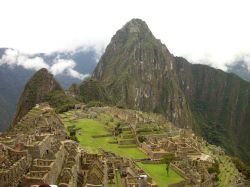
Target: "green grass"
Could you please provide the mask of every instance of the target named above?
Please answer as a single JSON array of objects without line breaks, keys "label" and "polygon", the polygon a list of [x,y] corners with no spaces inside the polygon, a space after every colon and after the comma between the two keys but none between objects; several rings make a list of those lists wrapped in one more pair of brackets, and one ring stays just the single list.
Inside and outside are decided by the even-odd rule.
[{"label": "green grass", "polygon": [[115,177],[114,184],[110,184],[109,182],[108,187],[122,187],[122,183],[120,174],[118,170],[115,170]]},{"label": "green grass", "polygon": [[180,176],[174,171],[170,168],[169,171],[169,176],[167,176],[167,174],[165,164],[146,164],[138,163],[138,166],[142,168],[146,173],[152,177],[154,182],[157,183],[158,187],[165,187],[168,185],[180,182],[185,179]]},{"label": "green grass", "polygon": [[[108,134],[111,133],[107,130],[107,126],[103,124],[109,120],[109,116],[107,115],[101,116],[105,118],[100,122],[100,117],[98,120],[92,119],[88,119],[84,118],[73,122],[69,119],[73,117],[73,113],[68,112],[61,116],[63,121],[66,127],[70,125],[75,125],[75,128],[80,129],[80,135],[78,130],[77,136],[76,135],[82,147],[90,152],[95,153],[99,152],[99,148],[115,153],[118,155],[135,159],[143,158],[147,158],[147,155],[138,149],[137,147],[133,148],[119,148],[121,147],[125,147],[120,145],[108,143],[116,140],[112,137],[108,137],[94,138],[92,136]],[[152,177],[154,182],[160,187],[166,187],[167,185],[179,182],[184,179],[181,177],[170,168],[169,175],[168,177],[166,171],[164,164],[147,164],[137,163],[146,173]],[[114,187],[119,186],[120,181],[118,184],[109,184],[108,187]],[[136,145],[135,143],[131,145]],[[119,180],[121,179],[115,178]]]},{"label": "green grass", "polygon": [[121,183],[122,185],[121,178],[121,177],[118,170],[116,170],[115,173],[115,175],[116,187],[121,187],[122,186]]},{"label": "green grass", "polygon": [[[217,186],[220,187],[233,187],[232,181],[234,181],[234,177],[238,175],[238,171],[235,166],[232,162],[230,158],[228,156],[222,155],[216,155],[217,158],[219,162],[219,174],[218,176],[219,180]],[[209,146],[203,146],[201,150],[207,154],[212,154],[212,148]]]},{"label": "green grass", "polygon": [[221,156],[220,159],[219,157],[221,163],[220,166],[220,172],[218,178],[219,176],[219,185],[217,186],[222,187],[226,186],[229,187],[233,187],[232,183],[229,181],[234,179],[232,178],[236,176],[237,176],[238,172],[237,170],[231,161],[230,158]]},{"label": "green grass", "polygon": [[102,135],[110,133],[105,129],[105,128],[103,124],[96,120],[90,119],[81,119],[73,123],[71,123],[66,120],[66,122],[65,120],[66,125],[75,125],[76,128],[80,128],[80,134],[77,133],[77,137],[81,145],[90,152],[97,153],[99,148],[101,148],[107,151],[110,151],[115,153],[121,156],[123,156],[136,159],[142,158],[146,158],[147,156],[141,151],[137,148],[121,148],[117,147],[120,145],[116,144],[111,144],[107,142],[114,141],[114,137],[110,137],[94,138],[91,136],[98,135]]}]

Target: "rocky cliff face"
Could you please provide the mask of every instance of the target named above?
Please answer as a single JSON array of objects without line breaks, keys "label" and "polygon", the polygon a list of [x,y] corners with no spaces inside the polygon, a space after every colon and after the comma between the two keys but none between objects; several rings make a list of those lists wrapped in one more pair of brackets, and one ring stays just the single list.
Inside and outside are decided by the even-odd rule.
[{"label": "rocky cliff face", "polygon": [[144,21],[137,19],[133,19],[115,34],[110,43],[107,47],[105,52],[97,66],[92,77],[93,79],[102,83],[105,87],[110,97],[117,104],[138,110],[158,112],[166,113],[170,120],[182,127],[186,127],[191,126],[191,117],[184,95],[176,83],[176,79],[173,68],[174,57],[160,41],[155,38]]},{"label": "rocky cliff face", "polygon": [[231,154],[238,155],[246,161],[250,162],[250,141],[249,137],[250,131],[250,83],[243,80],[233,74],[228,73],[203,65],[197,65],[188,63],[184,58],[177,57],[175,60],[174,66],[178,79],[178,84],[184,93],[186,97],[194,118],[197,122],[200,133],[209,141],[214,144],[221,145]]},{"label": "rocky cliff face", "polygon": [[26,85],[18,102],[16,112],[14,117],[13,120],[12,126],[15,126],[25,114],[27,114],[29,110],[33,107],[38,103],[42,102],[45,96],[49,93],[56,90],[64,92],[63,91],[61,87],[54,78],[53,75],[48,72],[48,70],[43,68],[34,74],[31,78]]},{"label": "rocky cliff face", "polygon": [[[104,54],[100,60],[91,78],[80,85],[78,93],[84,97],[87,102],[91,100],[102,100],[114,104],[124,105],[129,108],[140,110],[164,113],[174,124],[180,127],[192,127],[195,131],[203,136],[211,143],[223,146],[229,152],[239,156],[246,161],[250,162],[250,143],[249,139],[250,129],[249,123],[250,119],[248,115],[250,111],[250,84],[236,76],[204,65],[192,65],[183,58],[174,57],[162,43],[154,37],[144,21],[137,19],[133,19],[128,23],[114,35]],[[88,93],[89,87],[94,91],[95,97],[90,97],[91,93]]]}]

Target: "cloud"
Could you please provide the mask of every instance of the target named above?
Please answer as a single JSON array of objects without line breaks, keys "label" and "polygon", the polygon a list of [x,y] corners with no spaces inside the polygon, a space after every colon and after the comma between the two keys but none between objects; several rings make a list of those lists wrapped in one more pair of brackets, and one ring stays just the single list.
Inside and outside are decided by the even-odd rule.
[{"label": "cloud", "polygon": [[26,69],[37,70],[41,69],[42,68],[49,68],[49,66],[42,58],[38,57],[30,57],[27,55],[23,54],[16,50],[11,49],[7,49],[5,52],[5,53],[0,60],[0,65],[6,64],[12,67],[17,66],[21,66]]},{"label": "cloud", "polygon": [[237,65],[241,65],[242,67],[243,68],[244,68],[250,72],[250,54],[240,54],[242,55],[237,55],[232,62],[226,64],[227,68],[229,68],[233,67]]},{"label": "cloud", "polygon": [[[29,1],[19,1],[10,0],[1,2],[1,6],[0,17],[5,17],[1,21],[0,45],[19,49],[27,53],[50,52],[61,50],[71,50],[82,44],[99,48],[108,44],[111,38],[119,28],[132,18],[136,17],[145,20],[155,37],[160,39],[169,49],[171,53],[177,56],[187,56],[189,61],[196,63],[208,63],[217,68],[225,69],[225,64],[233,61],[235,56],[243,53],[250,54],[250,25],[248,24],[250,15],[249,7],[250,1],[246,0],[216,0],[209,0],[205,1],[193,0],[186,1],[182,0],[158,0],[156,4],[154,1],[140,1],[127,0],[126,3],[118,3],[114,0],[104,1],[95,0],[89,1],[76,0],[74,1],[60,0],[60,8],[58,8],[58,1],[45,0]],[[93,12],[98,12],[98,14],[93,14]],[[210,56],[208,60],[206,54]],[[46,8],[46,14],[43,13]]]},{"label": "cloud", "polygon": [[52,64],[47,63],[44,59],[38,56],[31,56],[12,49],[7,49],[0,60],[0,66],[2,65],[6,65],[12,68],[16,66],[20,66],[26,69],[30,70],[34,70],[36,71],[42,68],[46,68],[47,69],[54,75],[65,75],[76,78],[82,80],[88,76],[90,76],[88,74],[84,74],[80,73],[74,69],[76,65],[76,62],[71,59],[64,59],[60,58],[60,56],[55,57]]},{"label": "cloud", "polygon": [[65,74],[72,77],[77,78],[82,80],[88,76],[90,75],[86,74],[85,75],[80,73],[75,70],[74,69],[76,65],[76,64],[73,60],[69,59],[62,59],[58,58],[54,60],[54,62],[50,68],[51,73],[55,75],[61,74]]},{"label": "cloud", "polygon": [[82,74],[73,69],[68,69],[68,71],[69,75],[75,78],[81,79],[82,80],[91,75],[87,74]]},{"label": "cloud", "polygon": [[53,62],[55,63],[50,67],[50,71],[55,75],[64,73],[66,70],[70,68],[71,69],[75,67],[75,62],[73,60],[57,59]]}]

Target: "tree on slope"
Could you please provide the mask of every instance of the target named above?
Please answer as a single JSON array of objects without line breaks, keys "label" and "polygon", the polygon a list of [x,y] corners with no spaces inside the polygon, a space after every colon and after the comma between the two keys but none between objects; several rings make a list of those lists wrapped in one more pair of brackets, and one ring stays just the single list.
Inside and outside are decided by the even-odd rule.
[{"label": "tree on slope", "polygon": [[166,169],[168,177],[169,175],[169,168],[171,163],[174,159],[175,157],[174,153],[168,153],[165,155],[164,156],[162,160],[162,163],[166,164]]}]

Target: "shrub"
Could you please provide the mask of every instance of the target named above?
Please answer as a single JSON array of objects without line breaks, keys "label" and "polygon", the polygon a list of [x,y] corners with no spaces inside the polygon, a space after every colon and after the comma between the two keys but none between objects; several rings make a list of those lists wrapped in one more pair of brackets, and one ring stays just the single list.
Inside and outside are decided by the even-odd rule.
[{"label": "shrub", "polygon": [[70,136],[70,139],[74,141],[79,142],[78,138],[75,136]]},{"label": "shrub", "polygon": [[116,107],[122,109],[126,109],[126,105],[124,104],[119,103],[119,104],[116,105]]},{"label": "shrub", "polygon": [[89,101],[91,102],[87,103],[87,107],[101,107],[105,106],[103,102],[99,101]]},{"label": "shrub", "polygon": [[147,139],[143,136],[139,136],[138,139],[140,143],[142,143]]},{"label": "shrub", "polygon": [[72,109],[75,107],[75,104],[79,103],[79,102],[75,100],[75,99],[71,97],[66,95],[63,91],[53,91],[45,96],[43,100],[46,102],[48,102],[51,106],[55,108],[56,113],[62,113]]},{"label": "shrub", "polygon": [[244,163],[237,157],[233,157],[231,158],[232,160],[239,172],[243,173],[247,178],[248,179],[250,179],[250,166],[245,164],[246,163]]}]

